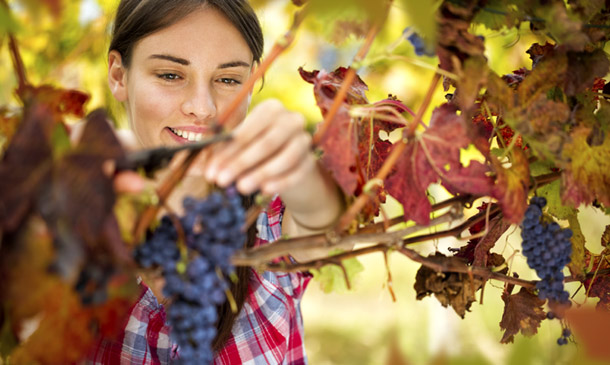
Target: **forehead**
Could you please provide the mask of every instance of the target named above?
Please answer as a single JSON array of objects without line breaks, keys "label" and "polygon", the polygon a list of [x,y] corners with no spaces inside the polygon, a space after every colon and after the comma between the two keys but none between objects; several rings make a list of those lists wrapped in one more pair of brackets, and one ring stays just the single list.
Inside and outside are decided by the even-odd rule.
[{"label": "forehead", "polygon": [[250,63],[253,56],[247,43],[237,28],[227,19],[223,13],[212,7],[204,7],[192,13],[170,26],[145,37],[138,42],[134,48],[134,59],[147,57],[152,54],[168,54],[186,59],[194,63],[205,61],[213,61],[224,62],[242,60]]}]

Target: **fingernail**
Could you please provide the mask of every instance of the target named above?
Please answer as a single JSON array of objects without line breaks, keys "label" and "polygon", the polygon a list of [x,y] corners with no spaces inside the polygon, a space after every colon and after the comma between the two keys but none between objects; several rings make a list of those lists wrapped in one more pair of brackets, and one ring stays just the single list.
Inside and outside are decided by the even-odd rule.
[{"label": "fingernail", "polygon": [[205,176],[206,180],[210,181],[213,180],[213,179],[217,172],[217,168],[214,166],[208,166],[205,172]]},{"label": "fingernail", "polygon": [[255,187],[255,182],[251,179],[243,179],[239,181],[238,186],[239,189],[242,194],[248,194],[254,191]]},{"label": "fingernail", "polygon": [[218,185],[223,186],[227,185],[231,182],[233,178],[231,172],[227,170],[223,170],[218,173],[218,175],[216,181]]}]

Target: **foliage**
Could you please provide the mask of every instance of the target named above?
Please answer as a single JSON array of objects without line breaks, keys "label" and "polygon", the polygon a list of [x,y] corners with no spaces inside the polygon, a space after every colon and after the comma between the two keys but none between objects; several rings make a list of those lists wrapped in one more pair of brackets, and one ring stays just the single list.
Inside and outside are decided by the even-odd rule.
[{"label": "foliage", "polygon": [[[528,337],[536,333],[541,321],[550,317],[569,318],[575,305],[539,299],[535,280],[524,280],[508,270],[509,258],[490,251],[503,233],[522,222],[531,195],[546,197],[542,219],[573,230],[569,281],[581,282],[587,297],[596,298],[598,311],[610,312],[610,225],[599,240],[605,248],[599,255],[588,249],[577,213],[580,207],[592,205],[608,216],[610,209],[610,100],[610,84],[605,81],[610,65],[604,47],[610,35],[610,9],[603,1],[470,1],[448,0],[419,5],[414,2],[324,1],[293,1],[302,11],[284,39],[280,39],[267,57],[272,61],[290,45],[301,20],[337,44],[352,36],[365,38],[352,64],[332,70],[298,70],[302,78],[313,85],[314,97],[324,119],[313,135],[322,163],[345,193],[348,209],[334,228],[324,234],[291,239],[303,244],[286,245],[290,237],[256,250],[243,250],[233,258],[236,264],[283,271],[312,270],[331,291],[338,281],[362,270],[354,257],[371,252],[399,252],[422,265],[416,276],[415,291],[418,300],[432,294],[443,306],[450,306],[463,318],[490,279],[504,282],[501,343],[512,342],[519,332]],[[123,149],[112,130],[106,110],[87,111],[88,93],[45,84],[45,76],[31,76],[19,50],[26,19],[44,19],[58,31],[43,42],[57,60],[85,56],[87,47],[62,36],[65,29],[105,29],[94,24],[82,25],[71,10],[80,8],[81,1],[45,0],[41,9],[35,2],[25,0],[10,4],[0,3],[0,36],[11,56],[16,80],[15,100],[0,107],[0,243],[0,295],[3,304],[1,320],[2,355],[16,362],[78,362],[99,338],[115,336],[139,291],[132,256],[145,231],[152,228],[160,202],[152,200],[144,211],[113,191],[113,167],[134,160],[130,168],[162,166],[167,156],[160,158],[160,151],[143,151],[137,158]],[[402,41],[416,33],[435,51],[439,66],[416,113],[394,96],[371,103],[366,96],[368,86],[357,72],[363,65],[374,71],[377,62],[390,62],[398,51],[390,47],[376,57],[365,58],[375,38],[382,30],[390,6],[402,6],[418,19],[402,36]],[[528,46],[531,68],[515,65],[513,73],[497,75],[488,64],[485,39],[472,31],[479,25],[494,30],[520,28],[525,23],[545,40]],[[424,257],[408,245],[449,236],[463,237],[467,231],[472,235],[465,246],[453,248],[451,257],[439,252]],[[277,259],[299,250],[351,247],[355,243],[369,244],[350,251],[332,251],[327,257],[304,263]],[[193,158],[172,167],[157,192],[162,201],[169,194]],[[86,117],[87,124],[79,143],[71,144],[69,119]],[[403,207],[403,216],[390,218],[384,215],[383,204],[389,194]],[[434,203],[430,197],[432,184],[440,184],[453,198]],[[446,101],[428,108],[441,77]],[[39,64],[43,74],[52,72],[52,63],[44,56],[27,64]],[[31,320],[40,320],[33,335],[23,336],[21,329]],[[477,202],[479,212],[464,218],[465,208]],[[84,43],[102,49],[97,39],[88,37]],[[333,24],[323,32],[315,21]],[[189,152],[194,157],[204,146],[199,144]],[[116,220],[127,215],[138,216],[128,222]],[[29,11],[15,17],[16,6]],[[513,295],[515,285],[522,287]]]}]

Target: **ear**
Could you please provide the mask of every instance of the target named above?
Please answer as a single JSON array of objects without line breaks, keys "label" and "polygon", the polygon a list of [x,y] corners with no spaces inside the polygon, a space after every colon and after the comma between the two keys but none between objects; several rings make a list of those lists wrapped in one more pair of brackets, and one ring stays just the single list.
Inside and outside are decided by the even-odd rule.
[{"label": "ear", "polygon": [[122,102],[126,101],[128,96],[127,89],[127,70],[124,66],[122,62],[122,58],[119,52],[115,50],[111,50],[108,56],[108,81],[111,92],[117,101]]}]

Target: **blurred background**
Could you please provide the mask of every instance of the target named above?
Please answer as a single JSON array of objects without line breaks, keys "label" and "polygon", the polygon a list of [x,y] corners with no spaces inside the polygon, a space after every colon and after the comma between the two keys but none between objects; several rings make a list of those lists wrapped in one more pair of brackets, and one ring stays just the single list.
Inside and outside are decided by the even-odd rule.
[{"label": "blurred background", "polygon": [[[359,258],[365,269],[353,281],[351,290],[344,289],[325,294],[316,281],[311,282],[302,302],[308,356],[311,364],[601,364],[588,357],[577,336],[566,346],[557,346],[556,341],[562,332],[559,321],[543,321],[538,334],[530,339],[516,334],[514,344],[500,345],[502,334],[499,326],[504,306],[500,296],[504,286],[499,282],[489,282],[463,320],[450,308],[443,308],[436,299],[429,297],[417,302],[413,286],[419,265],[399,254],[389,255],[387,268],[382,254],[373,254]],[[109,110],[118,127],[127,127],[121,106],[114,101],[108,90],[106,80],[108,35],[111,27],[110,20],[118,0],[22,0],[8,2],[15,19],[11,20],[0,5],[0,35],[11,29],[15,34],[32,84],[46,83],[91,93],[88,110],[103,107]],[[332,70],[339,66],[348,66],[363,40],[352,36],[335,43],[324,17],[307,19],[299,31],[293,45],[274,64],[265,77],[264,87],[253,95],[253,105],[269,97],[279,98],[288,108],[302,112],[312,126],[322,119],[310,85],[300,78],[297,68]],[[410,44],[401,39],[403,29],[417,22],[402,1],[396,1],[391,9],[389,17],[358,74],[369,86],[368,97],[371,103],[393,94],[413,110],[417,109],[432,78],[437,61],[436,57],[418,57]],[[533,34],[526,23],[523,28],[494,32],[476,28],[473,32],[484,36],[490,66],[497,74],[505,74],[522,67],[532,67],[525,51],[533,42],[546,42],[544,35]],[[296,7],[288,0],[254,1],[264,29],[267,51],[289,27]],[[498,242],[494,250],[508,257],[511,271],[517,271],[524,279],[535,279],[535,274],[528,269],[520,250],[520,231],[512,227]],[[601,251],[600,236],[610,219],[596,210],[583,208],[579,211],[588,249],[597,254]],[[13,93],[16,82],[5,40],[0,39],[0,94],[1,105],[17,105]],[[415,249],[424,254],[437,250],[447,253],[447,247],[460,247],[466,243],[451,239],[419,244]],[[402,214],[398,205],[390,199],[385,208],[390,216]],[[433,186],[430,190],[434,200],[447,198],[443,188]],[[445,94],[439,86],[431,105],[440,105],[445,99]],[[393,278],[391,285],[396,296],[394,302],[388,289],[388,267]],[[573,299],[579,303],[585,302],[582,288]],[[567,284],[572,294],[579,288],[577,284]],[[431,107],[424,118],[431,115]]]}]

